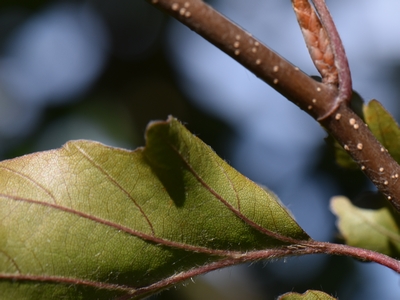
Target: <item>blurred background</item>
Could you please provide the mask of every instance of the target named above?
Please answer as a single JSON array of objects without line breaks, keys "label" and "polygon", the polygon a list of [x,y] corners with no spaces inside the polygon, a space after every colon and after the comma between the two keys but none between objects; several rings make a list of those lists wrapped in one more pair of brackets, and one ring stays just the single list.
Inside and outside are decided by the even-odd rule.
[{"label": "blurred background", "polygon": [[[37,151],[58,148],[70,139],[92,139],[110,145],[133,149],[144,144],[143,132],[148,121],[175,116],[233,166],[251,179],[272,189],[291,210],[299,223],[315,240],[337,241],[335,219],[329,210],[329,199],[341,193],[354,199],[360,192],[374,189],[358,171],[341,170],[335,163],[332,152],[323,139],[326,135],[316,122],[237,63],[191,31],[142,0],[90,0],[86,1],[4,0],[0,2],[0,159],[6,159]],[[320,255],[244,265],[221,270],[194,279],[196,284],[191,283],[162,293],[151,298],[184,300],[211,299],[274,299],[280,294],[291,291],[303,292],[310,288],[319,289],[343,299],[398,299],[400,294],[400,277],[393,272],[382,267],[345,258]],[[341,35],[349,58],[355,88],[366,100],[377,98],[397,119],[400,115],[398,101],[400,97],[400,17],[400,2],[396,0],[367,1],[359,0],[333,1],[327,0]],[[210,4],[310,75],[317,74],[310,60],[289,1],[275,0],[213,0]]]}]

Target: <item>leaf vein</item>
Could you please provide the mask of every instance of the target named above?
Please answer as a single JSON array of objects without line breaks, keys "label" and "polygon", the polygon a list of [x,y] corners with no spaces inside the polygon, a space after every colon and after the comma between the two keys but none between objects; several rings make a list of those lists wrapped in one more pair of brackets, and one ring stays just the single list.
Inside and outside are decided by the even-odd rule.
[{"label": "leaf vein", "polygon": [[13,173],[22,178],[32,183],[45,192],[52,200],[56,205],[57,203],[55,196],[51,193],[53,192],[50,191],[44,186],[39,183],[25,174],[4,166],[0,166],[0,169],[2,169],[11,173]]},{"label": "leaf vein", "polygon": [[75,278],[57,276],[31,275],[24,275],[4,274],[0,273],[0,280],[21,281],[48,282],[51,283],[60,283],[68,285],[81,285],[91,287],[98,289],[117,291],[125,292],[132,295],[136,292],[136,288],[128,286],[116,284],[100,282]]},{"label": "leaf vein", "polygon": [[155,231],[153,225],[147,215],[143,210],[142,208],[133,197],[129,194],[127,190],[120,185],[115,178],[114,178],[105,170],[97,163],[80,147],[75,145],[75,146],[82,155],[94,166],[105,176],[107,177],[109,181],[123,192],[134,204],[138,209],[148,224],[153,235],[154,237],[155,235]]},{"label": "leaf vein", "polygon": [[104,219],[75,210],[74,209],[46,202],[18,197],[2,194],[0,196],[7,199],[35,204],[44,206],[48,207],[69,213],[74,214],[78,216],[110,227],[141,239],[155,244],[188,251],[192,251],[197,253],[201,253],[218,256],[229,256],[236,255],[240,252],[226,250],[212,249],[200,246],[191,245],[172,241],[157,237],[153,235],[149,235],[121,225],[108,220]]},{"label": "leaf vein", "polygon": [[210,186],[203,179],[191,166],[175,146],[168,142],[166,142],[169,147],[175,152],[182,161],[186,167],[189,171],[204,188],[206,189],[217,199],[231,211],[240,219],[247,224],[262,233],[268,236],[281,241],[291,243],[296,243],[300,241],[289,237],[284,236],[280,234],[267,229],[254,222],[248,218],[235,208],[225,199],[220,195]]},{"label": "leaf vein", "polygon": [[20,275],[21,273],[21,271],[18,265],[14,259],[4,251],[0,249],[0,251],[3,255],[7,257],[7,258],[12,264]]}]

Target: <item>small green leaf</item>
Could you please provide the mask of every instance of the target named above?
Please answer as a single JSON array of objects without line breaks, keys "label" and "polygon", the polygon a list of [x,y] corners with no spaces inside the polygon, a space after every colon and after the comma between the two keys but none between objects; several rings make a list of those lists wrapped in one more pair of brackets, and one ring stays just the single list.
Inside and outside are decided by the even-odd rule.
[{"label": "small green leaf", "polygon": [[310,239],[273,195],[237,172],[221,159],[206,145],[186,130],[177,120],[171,118],[165,122],[154,122],[149,125],[146,136],[147,147],[131,151],[108,147],[95,142],[83,141],[69,142],[60,149],[29,155],[0,163],[0,289],[3,299],[109,299],[120,296],[140,298],[176,282],[182,273],[228,259],[233,259],[248,251],[271,249]]},{"label": "small green leaf", "polygon": [[321,291],[310,290],[302,294],[296,293],[288,293],[283,295],[278,298],[278,300],[333,300],[337,299]]},{"label": "small green leaf", "polygon": [[391,209],[385,206],[375,209],[367,209],[354,206],[348,198],[340,196],[331,199],[331,211],[338,217],[338,221],[337,225],[341,234],[345,240],[346,244],[353,246],[373,250],[391,256],[398,256],[400,252],[400,232],[397,221]]},{"label": "small green leaf", "polygon": [[374,135],[388,151],[395,160],[399,163],[400,161],[400,129],[394,118],[385,109],[377,100],[372,100],[363,108],[366,123],[367,123],[371,131]]}]

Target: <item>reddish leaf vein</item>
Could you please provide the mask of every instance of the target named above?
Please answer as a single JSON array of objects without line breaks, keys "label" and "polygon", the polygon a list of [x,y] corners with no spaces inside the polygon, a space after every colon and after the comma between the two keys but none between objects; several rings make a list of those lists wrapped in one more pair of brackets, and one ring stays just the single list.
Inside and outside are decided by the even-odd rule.
[{"label": "reddish leaf vein", "polygon": [[94,166],[105,176],[107,177],[109,181],[124,193],[134,204],[139,210],[142,215],[145,219],[148,224],[153,235],[155,237],[155,233],[154,228],[146,213],[144,212],[142,208],[137,202],[111,175],[104,170],[105,169],[101,166],[93,159],[81,148],[77,146],[75,146],[82,155]]},{"label": "reddish leaf vein", "polygon": [[4,166],[0,166],[0,168],[17,175],[37,186],[38,188],[42,190],[47,194],[48,194],[55,204],[57,203],[56,200],[55,196],[47,189],[36,181],[25,174]]},{"label": "reddish leaf vein", "polygon": [[76,215],[83,218],[111,227],[119,231],[122,231],[131,235],[137,237],[141,239],[158,245],[167,246],[173,248],[179,249],[212,255],[219,256],[234,256],[241,252],[239,252],[224,250],[212,249],[204,247],[192,245],[171,241],[151,235],[146,234],[121,225],[108,220],[103,219],[92,215],[87,214],[83,212],[59,205],[41,201],[2,194],[0,196],[7,199],[35,204],[45,206]]},{"label": "reddish leaf vein", "polygon": [[175,152],[185,165],[188,170],[189,170],[199,183],[213,195],[217,199],[231,211],[239,218],[247,224],[262,233],[268,236],[281,241],[291,243],[299,243],[299,240],[294,239],[290,237],[284,236],[280,234],[267,229],[261,226],[248,218],[242,214],[239,210],[235,208],[225,199],[220,195],[210,186],[203,179],[191,166],[186,160],[180,152],[175,147],[175,146],[167,142],[166,142],[169,147]]}]

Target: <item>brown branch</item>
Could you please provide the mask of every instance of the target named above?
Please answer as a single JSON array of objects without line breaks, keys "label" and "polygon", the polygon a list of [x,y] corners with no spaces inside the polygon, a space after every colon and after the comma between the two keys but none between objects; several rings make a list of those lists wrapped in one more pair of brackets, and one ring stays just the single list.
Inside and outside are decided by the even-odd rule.
[{"label": "brown branch", "polygon": [[271,50],[242,29],[200,0],[146,0],[152,4],[177,19],[240,63],[269,85],[321,123],[327,130],[348,152],[364,172],[393,205],[400,212],[400,185],[396,185],[395,182],[400,173],[400,166],[394,161],[361,120],[351,109],[346,101],[342,101],[338,107],[337,99],[342,97],[347,98],[348,84],[341,81],[348,81],[350,74],[340,75],[347,63],[343,49],[338,46],[339,41],[337,32],[333,34],[330,22],[326,21],[326,12],[319,1],[313,1],[320,16],[322,23],[330,38],[340,62],[337,66],[339,73],[339,90],[334,86],[317,82]]},{"label": "brown branch", "polygon": [[376,252],[371,250],[344,245],[325,242],[321,242],[313,241],[305,246],[309,251],[309,248],[314,248],[315,250],[314,254],[326,254],[351,257],[362,261],[369,262],[374,262],[387,267],[400,274],[400,261],[394,258],[388,256],[384,254]]},{"label": "brown branch", "polygon": [[137,287],[127,286],[110,283],[105,283],[66,277],[29,275],[13,274],[0,274],[0,279],[16,282],[26,282],[39,283],[43,282],[70,285],[71,284],[78,286],[91,287],[102,290],[117,291],[123,294],[116,299],[120,300],[126,300],[138,297],[143,297],[148,296],[169,287],[185,281],[193,277],[219,269],[248,262],[253,262],[261,260],[276,259],[291,256],[295,256],[315,254],[326,254],[352,257],[364,261],[375,262],[389,268],[400,274],[400,261],[383,254],[369,250],[343,245],[323,242],[311,241],[300,242],[300,243],[278,248],[240,253],[236,252],[225,251],[225,257],[217,261],[178,273],[147,286],[141,287]]},{"label": "brown branch", "polygon": [[311,78],[296,67],[271,50],[249,34],[216,11],[201,0],[146,0],[160,9],[177,19],[247,68],[257,76],[291,101],[310,114],[316,119],[328,113],[332,104],[331,99],[337,96],[337,89],[318,82]]},{"label": "brown branch", "polygon": [[383,254],[369,250],[350,246],[323,242],[310,241],[303,244],[295,244],[280,248],[248,252],[240,255],[236,254],[230,255],[228,251],[226,257],[218,261],[186,271],[177,274],[159,281],[151,285],[137,289],[133,294],[129,294],[123,297],[117,299],[124,300],[130,299],[135,296],[142,296],[151,294],[155,292],[183,282],[196,276],[210,272],[219,269],[248,262],[253,262],[261,260],[276,259],[291,256],[295,256],[315,254],[326,254],[352,257],[364,261],[375,262],[389,268],[400,274],[400,261]]},{"label": "brown branch", "polygon": [[328,129],[331,135],[337,139],[344,148],[360,166],[361,169],[366,175],[375,185],[381,193],[383,193],[396,209],[398,211],[400,211],[400,186],[397,182],[400,175],[400,167],[394,159],[389,155],[387,150],[378,142],[366,125],[345,103],[342,103],[336,112],[320,122],[324,127]]}]

